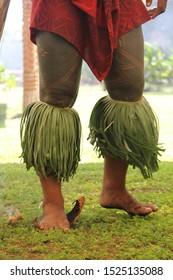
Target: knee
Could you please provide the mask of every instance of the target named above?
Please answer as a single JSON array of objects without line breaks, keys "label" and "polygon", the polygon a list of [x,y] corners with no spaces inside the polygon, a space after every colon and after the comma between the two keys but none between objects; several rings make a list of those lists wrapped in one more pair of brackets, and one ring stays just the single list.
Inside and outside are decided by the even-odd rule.
[{"label": "knee", "polygon": [[109,94],[112,99],[122,101],[127,101],[132,102],[137,101],[142,97],[144,86],[144,77],[143,73],[138,73],[137,75],[136,73],[135,79],[128,79],[125,77],[124,76],[123,80],[121,76],[121,80],[116,79],[112,82],[106,82],[105,80],[106,87]]},{"label": "knee", "polygon": [[78,87],[74,85],[69,86],[68,84],[62,84],[54,87],[52,84],[52,87],[40,86],[40,100],[44,102],[53,106],[64,108],[67,107],[72,107],[76,99],[78,92]]}]

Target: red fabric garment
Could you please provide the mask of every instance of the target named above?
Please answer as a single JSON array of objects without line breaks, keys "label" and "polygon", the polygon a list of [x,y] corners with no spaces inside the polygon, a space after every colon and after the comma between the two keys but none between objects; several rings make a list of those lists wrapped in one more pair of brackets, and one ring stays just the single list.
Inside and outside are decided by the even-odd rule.
[{"label": "red fabric garment", "polygon": [[108,73],[110,69],[112,61],[113,53],[118,43],[118,37],[128,32],[137,26],[142,24],[150,19],[147,14],[147,10],[142,1],[143,0],[89,0],[85,1],[81,0],[32,0],[31,25],[31,40],[35,43],[36,30],[42,30],[55,33],[61,36],[75,46],[84,60],[85,60],[96,77],[100,81],[104,79]]},{"label": "red fabric garment", "polygon": [[96,17],[97,3],[99,1],[95,0],[87,0],[87,2],[82,0],[72,0],[70,1],[80,9],[82,10],[89,15],[93,17]]}]

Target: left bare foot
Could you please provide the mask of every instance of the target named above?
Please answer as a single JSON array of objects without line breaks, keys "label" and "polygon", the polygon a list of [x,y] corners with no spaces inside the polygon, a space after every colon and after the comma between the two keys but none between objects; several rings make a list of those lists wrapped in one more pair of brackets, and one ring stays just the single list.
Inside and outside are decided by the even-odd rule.
[{"label": "left bare foot", "polygon": [[158,207],[152,204],[144,204],[137,200],[125,190],[122,191],[117,193],[109,193],[109,194],[102,191],[102,193],[100,199],[100,205],[105,208],[114,208],[126,211],[128,214],[135,215],[147,215],[158,210]]}]

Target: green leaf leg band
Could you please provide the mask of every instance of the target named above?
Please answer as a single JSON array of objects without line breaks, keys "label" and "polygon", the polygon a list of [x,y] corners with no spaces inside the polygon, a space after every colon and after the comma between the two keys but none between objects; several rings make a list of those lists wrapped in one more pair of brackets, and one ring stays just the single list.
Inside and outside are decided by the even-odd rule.
[{"label": "green leaf leg band", "polygon": [[158,170],[158,155],[165,149],[159,147],[158,140],[159,135],[158,130],[158,121],[149,104],[144,97],[140,101],[134,102],[126,102],[113,100],[108,96],[102,98],[98,101],[93,109],[90,119],[90,132],[89,136],[90,142],[94,145],[94,149],[98,152],[99,157],[107,155],[113,158],[118,158],[123,160],[134,167],[139,167],[144,178],[152,178],[152,173]]},{"label": "green leaf leg band", "polygon": [[81,128],[80,120],[76,111],[71,108],[59,108],[39,101],[31,104],[26,108],[22,116],[20,129],[22,153],[21,156],[26,164],[26,168],[30,169],[33,165],[38,175],[41,174],[46,177],[56,177],[60,181],[67,181],[75,174],[80,158],[80,150]]}]

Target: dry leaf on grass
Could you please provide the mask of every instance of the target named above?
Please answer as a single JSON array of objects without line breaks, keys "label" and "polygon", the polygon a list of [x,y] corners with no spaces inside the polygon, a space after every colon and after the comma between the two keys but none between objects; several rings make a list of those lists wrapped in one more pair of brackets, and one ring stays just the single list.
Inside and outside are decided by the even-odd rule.
[{"label": "dry leaf on grass", "polygon": [[23,215],[21,214],[15,214],[17,215],[10,216],[8,219],[8,223],[10,224],[14,224],[18,222],[18,221],[23,219]]}]

